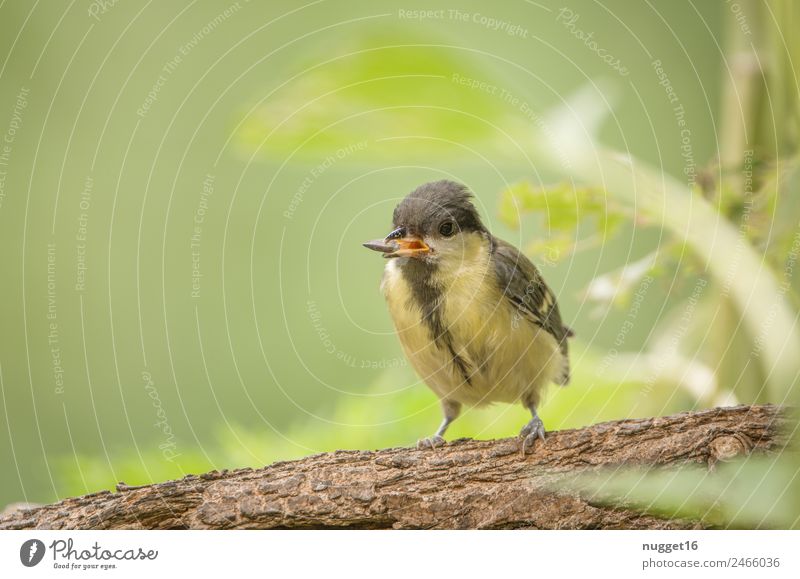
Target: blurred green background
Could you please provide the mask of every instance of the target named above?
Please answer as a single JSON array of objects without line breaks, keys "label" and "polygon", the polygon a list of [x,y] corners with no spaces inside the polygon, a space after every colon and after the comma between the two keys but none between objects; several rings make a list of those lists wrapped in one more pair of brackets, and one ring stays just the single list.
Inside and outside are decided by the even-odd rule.
[{"label": "blurred green background", "polygon": [[[393,206],[422,182],[449,177],[469,185],[492,232],[527,249],[559,296],[563,317],[575,330],[572,385],[552,391],[541,413],[549,430],[735,403],[783,402],[796,378],[797,345],[793,331],[796,281],[774,295],[753,295],[753,303],[778,303],[778,334],[771,325],[760,335],[729,286],[764,275],[780,289],[800,213],[785,191],[796,190],[796,84],[777,88],[760,72],[751,91],[755,55],[771,50],[760,64],[771,73],[782,65],[772,44],[783,18],[780,3],[572,1],[568,7],[554,2],[360,2],[152,2],[75,0],[54,5],[11,0],[0,5],[0,235],[2,267],[0,311],[1,461],[0,504],[22,501],[44,502],[126,483],[139,484],[207,470],[251,466],[333,449],[406,446],[431,433],[440,419],[437,401],[406,364],[378,288],[383,262],[359,243],[387,233]],[[615,199],[603,171],[592,173],[577,147],[583,140],[625,153],[673,180],[737,231],[743,246],[715,248],[731,257],[727,281],[673,222],[703,217],[654,194],[661,202]],[[501,406],[465,413],[448,435],[482,438],[516,435],[526,417],[523,409]],[[784,390],[769,386],[768,374],[778,367]],[[573,136],[557,121],[566,114],[579,130]],[[715,231],[719,223],[705,222],[697,231]],[[747,271],[752,257],[767,269]]]}]

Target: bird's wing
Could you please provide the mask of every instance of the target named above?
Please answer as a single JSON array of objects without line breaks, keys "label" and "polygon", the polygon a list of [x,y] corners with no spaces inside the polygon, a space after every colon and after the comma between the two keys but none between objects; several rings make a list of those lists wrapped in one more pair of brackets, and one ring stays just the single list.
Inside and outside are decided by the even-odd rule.
[{"label": "bird's wing", "polygon": [[564,367],[561,375],[555,379],[561,384],[566,384],[569,380],[568,347],[567,338],[573,335],[572,330],[563,324],[556,299],[533,263],[513,246],[497,238],[493,238],[493,259],[498,282],[505,297],[523,318],[551,334],[559,345],[564,361]]}]

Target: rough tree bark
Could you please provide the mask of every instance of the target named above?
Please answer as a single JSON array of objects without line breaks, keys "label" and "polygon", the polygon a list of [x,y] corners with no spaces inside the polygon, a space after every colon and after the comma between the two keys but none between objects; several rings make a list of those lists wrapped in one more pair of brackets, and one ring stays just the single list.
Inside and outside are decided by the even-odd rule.
[{"label": "rough tree bark", "polygon": [[169,482],[138,487],[118,485],[115,493],[104,491],[32,509],[20,509],[0,519],[1,529],[127,529],[372,528],[637,528],[664,529],[702,527],[701,522],[660,518],[617,506],[598,504],[576,492],[553,492],[553,486],[584,471],[623,465],[645,465],[661,468],[674,468],[693,463],[711,467],[717,461],[753,452],[774,453],[787,445],[785,414],[775,405],[722,408],[665,417],[608,422],[581,429],[549,433],[545,445],[537,445],[533,453],[522,458],[517,438],[490,441],[458,440],[432,451],[398,448],[375,451],[336,451],[289,462],[279,462],[257,470],[214,471]]}]

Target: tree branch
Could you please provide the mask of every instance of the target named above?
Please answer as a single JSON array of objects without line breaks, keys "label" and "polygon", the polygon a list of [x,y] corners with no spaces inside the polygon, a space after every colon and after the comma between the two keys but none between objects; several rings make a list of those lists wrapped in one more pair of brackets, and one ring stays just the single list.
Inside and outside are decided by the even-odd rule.
[{"label": "tree branch", "polygon": [[117,486],[117,493],[104,491],[32,509],[20,509],[0,519],[0,529],[127,529],[366,528],[631,528],[665,529],[703,527],[701,522],[660,518],[624,508],[597,504],[575,492],[553,492],[560,480],[568,480],[580,472],[622,465],[647,465],[659,468],[675,468],[689,464],[713,466],[714,462],[753,452],[768,453],[780,451],[788,442],[784,427],[789,419],[777,406],[765,405],[715,409],[657,418],[626,420],[598,424],[582,429],[550,433],[544,445],[537,443],[534,453],[521,457],[517,438],[489,441],[457,440],[431,452],[400,448],[372,451],[336,451],[289,462],[279,462],[263,468],[209,473],[142,487]]}]

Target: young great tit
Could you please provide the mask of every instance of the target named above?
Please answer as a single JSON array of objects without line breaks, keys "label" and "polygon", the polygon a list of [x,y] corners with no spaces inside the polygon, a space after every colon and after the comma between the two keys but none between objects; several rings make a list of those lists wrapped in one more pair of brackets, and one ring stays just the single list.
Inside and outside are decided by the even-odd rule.
[{"label": "young great tit", "polygon": [[532,447],[537,438],[544,440],[544,426],[536,411],[544,387],[553,382],[564,385],[569,382],[568,339],[574,334],[562,322],[555,296],[545,283],[536,267],[513,246],[491,235],[483,224],[466,187],[451,181],[443,180],[422,185],[406,197],[394,210],[392,231],[386,238],[365,243],[365,247],[383,253],[387,259],[381,287],[405,354],[418,374],[440,399],[445,418],[435,434],[418,442],[417,448],[432,448],[444,443],[444,435],[451,422],[457,418],[463,405],[480,406],[495,402],[521,402],[531,413],[532,419],[520,430],[523,454]]}]

